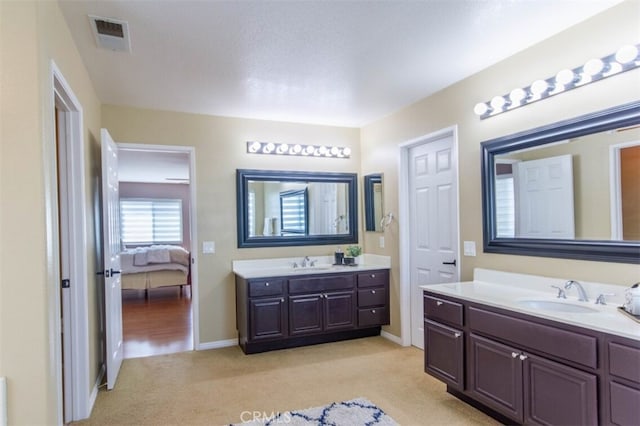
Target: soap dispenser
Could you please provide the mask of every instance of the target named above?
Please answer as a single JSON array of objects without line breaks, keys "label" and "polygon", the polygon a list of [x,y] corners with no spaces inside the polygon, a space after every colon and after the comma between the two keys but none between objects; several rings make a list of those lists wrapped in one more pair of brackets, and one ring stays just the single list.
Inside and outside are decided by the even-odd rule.
[{"label": "soap dispenser", "polygon": [[342,265],[343,263],[344,254],[341,248],[339,247],[338,246],[334,254],[334,264],[337,265]]}]

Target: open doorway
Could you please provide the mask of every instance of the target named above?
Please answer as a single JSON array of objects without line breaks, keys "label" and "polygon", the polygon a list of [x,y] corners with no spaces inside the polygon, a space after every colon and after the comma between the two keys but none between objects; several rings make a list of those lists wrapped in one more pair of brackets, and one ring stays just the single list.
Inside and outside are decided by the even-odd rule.
[{"label": "open doorway", "polygon": [[194,322],[194,257],[195,245],[192,237],[195,233],[194,214],[192,157],[194,153],[190,148],[118,144],[118,165],[122,251],[121,256],[122,280],[122,315],[124,358],[133,358],[194,350],[195,331]]}]

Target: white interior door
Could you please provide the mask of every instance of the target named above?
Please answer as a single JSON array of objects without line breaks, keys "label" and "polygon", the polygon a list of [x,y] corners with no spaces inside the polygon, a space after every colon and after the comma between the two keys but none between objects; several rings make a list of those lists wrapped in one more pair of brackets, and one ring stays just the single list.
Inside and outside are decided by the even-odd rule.
[{"label": "white interior door", "polygon": [[458,281],[457,257],[458,253],[457,207],[457,166],[453,148],[453,136],[449,135],[442,138],[413,147],[409,151],[409,165],[410,251],[411,313],[411,323],[412,345],[424,349],[423,293],[418,286]]},{"label": "white interior door", "polygon": [[113,389],[123,360],[122,304],[121,293],[120,254],[120,226],[119,203],[118,164],[118,148],[106,129],[101,129],[102,165],[102,191],[104,259],[105,299],[107,389]]},{"label": "white interior door", "polygon": [[515,163],[516,199],[517,208],[516,225],[516,237],[533,238],[575,239],[574,211],[574,201],[572,159],[571,155],[558,156]]}]

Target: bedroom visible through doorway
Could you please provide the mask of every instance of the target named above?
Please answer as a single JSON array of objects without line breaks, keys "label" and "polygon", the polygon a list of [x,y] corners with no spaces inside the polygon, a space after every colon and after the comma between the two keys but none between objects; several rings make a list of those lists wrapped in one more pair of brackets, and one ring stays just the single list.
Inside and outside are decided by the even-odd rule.
[{"label": "bedroom visible through doorway", "polygon": [[119,144],[119,181],[122,248],[121,258],[122,270],[122,317],[125,359],[194,350],[193,298],[194,292],[192,275],[195,247],[192,243],[193,228],[192,219],[192,186],[191,157],[194,153],[176,146],[177,150],[154,146],[154,148],[139,145]]}]

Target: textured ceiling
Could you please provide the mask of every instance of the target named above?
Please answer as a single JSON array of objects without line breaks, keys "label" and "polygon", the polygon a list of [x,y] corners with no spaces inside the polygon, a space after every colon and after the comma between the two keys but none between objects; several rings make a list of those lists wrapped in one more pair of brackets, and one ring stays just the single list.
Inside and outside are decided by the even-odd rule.
[{"label": "textured ceiling", "polygon": [[[621,0],[495,0],[351,1],[194,1],[187,0],[139,1],[97,1],[59,0],[63,13],[102,103],[214,115],[360,127],[440,90],[599,12]],[[97,48],[89,24],[88,14],[120,19],[129,22],[132,53],[114,52]]]}]

